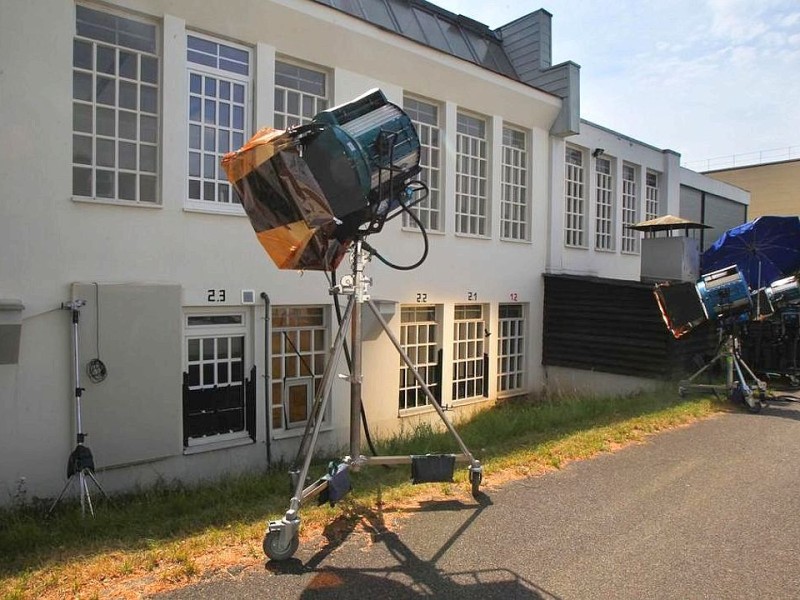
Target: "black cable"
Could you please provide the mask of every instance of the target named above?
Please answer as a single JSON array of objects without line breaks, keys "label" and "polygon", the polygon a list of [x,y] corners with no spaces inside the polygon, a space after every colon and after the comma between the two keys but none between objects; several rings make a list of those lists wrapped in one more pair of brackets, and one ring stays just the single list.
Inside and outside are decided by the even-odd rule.
[{"label": "black cable", "polygon": [[396,270],[409,271],[418,268],[427,258],[429,251],[429,241],[426,229],[419,218],[409,207],[427,198],[429,191],[428,187],[422,181],[410,182],[416,186],[415,191],[425,190],[425,194],[421,198],[412,204],[400,203],[401,210],[393,216],[405,211],[415,223],[422,233],[423,239],[423,253],[419,260],[410,265],[398,265],[390,261],[384,257],[372,246],[365,241],[363,243],[365,247],[377,258],[386,265]]},{"label": "black cable", "polygon": [[86,366],[86,374],[93,383],[99,383],[105,380],[107,376],[107,368],[100,359],[99,342],[100,313],[99,298],[99,284],[94,281],[95,291],[96,325],[96,358],[90,360]]}]

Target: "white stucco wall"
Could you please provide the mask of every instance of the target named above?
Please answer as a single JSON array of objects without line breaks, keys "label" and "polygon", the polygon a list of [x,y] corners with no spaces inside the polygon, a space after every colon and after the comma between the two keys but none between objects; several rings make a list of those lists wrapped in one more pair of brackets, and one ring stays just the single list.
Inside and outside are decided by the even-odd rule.
[{"label": "white stucco wall", "polygon": [[[21,299],[23,306],[19,365],[3,365],[0,394],[0,505],[10,500],[23,477],[28,496],[56,495],[64,484],[66,459],[75,442],[69,312],[58,308],[74,296],[72,284],[99,285],[180,286],[181,311],[209,307],[207,290],[227,290],[225,306],[239,307],[241,289],[256,290],[256,305],[245,308],[250,324],[250,353],[261,377],[266,356],[263,341],[265,309],[257,294],[265,291],[273,304],[331,304],[323,275],[276,270],[257,242],[247,218],[186,210],[186,32],[199,31],[251,47],[255,61],[253,129],[272,123],[274,57],[286,57],[319,66],[329,72],[333,102],[348,101],[376,85],[398,104],[406,91],[440,103],[444,117],[443,232],[430,234],[430,258],[411,274],[393,271],[374,260],[369,268],[374,297],[413,305],[419,292],[443,309],[444,401],[448,403],[453,306],[475,296],[488,308],[490,330],[495,326],[498,303],[514,300],[528,305],[527,387],[541,385],[541,280],[549,236],[548,208],[551,146],[548,131],[561,106],[558,99],[448,55],[424,47],[317,4],[301,0],[233,0],[223,5],[182,0],[127,0],[114,3],[122,13],[157,23],[162,71],[160,89],[160,205],[147,207],[72,198],[72,42],[75,29],[75,4],[69,0],[0,3],[0,256],[0,297]],[[106,403],[138,393],[124,374],[133,366],[111,360],[105,383],[85,383],[83,424],[105,486],[111,491],[173,478],[193,480],[265,465],[267,387],[261,378],[257,387],[257,443],[184,456],[176,417],[181,401],[180,387],[161,390],[162,400],[149,403],[144,422],[169,419],[176,438],[165,445],[176,451],[155,457],[142,452],[143,464],[133,459],[136,450],[114,448],[113,443],[147,443],[126,431],[118,440],[107,427],[134,427],[118,421]],[[455,235],[453,218],[455,118],[460,108],[486,116],[490,135],[491,233],[486,240]],[[532,236],[527,243],[499,240],[499,133],[506,121],[528,133]],[[364,395],[368,414],[378,432],[389,433],[399,426],[397,399],[398,359],[386,338],[365,344]],[[401,230],[398,218],[370,242],[397,263],[414,262],[423,248],[419,233]],[[331,426],[320,441],[328,448],[346,444],[349,419],[349,388],[338,379],[334,386]],[[184,344],[178,323],[170,344],[141,348],[140,367],[175,369],[174,348]],[[297,431],[271,441],[273,457],[294,458]],[[489,401],[495,398],[496,336],[486,341],[490,356]],[[93,329],[86,324],[82,361],[90,359]],[[90,296],[85,314],[96,309]],[[390,324],[398,333],[399,315]],[[112,342],[122,352],[124,339]],[[167,376],[178,383],[180,372]],[[126,457],[120,465],[111,458]]]}]

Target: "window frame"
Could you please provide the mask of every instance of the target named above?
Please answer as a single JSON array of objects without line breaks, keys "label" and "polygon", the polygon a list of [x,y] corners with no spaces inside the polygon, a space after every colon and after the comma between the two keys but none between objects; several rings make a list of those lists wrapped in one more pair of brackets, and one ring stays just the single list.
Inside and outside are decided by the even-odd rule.
[{"label": "window frame", "polygon": [[[455,176],[456,180],[454,214],[456,235],[487,239],[491,237],[491,206],[489,200],[489,174],[490,148],[488,130],[489,132],[489,118],[458,109],[456,116],[456,161]],[[479,122],[483,127],[482,137],[461,131],[461,117]],[[477,149],[479,153],[473,154],[472,149]]]},{"label": "window frame", "polygon": [[[497,396],[502,397],[521,394],[526,390],[527,358],[527,318],[529,311],[527,303],[499,303],[498,307],[497,346]],[[504,308],[520,308],[520,316],[503,316]],[[504,382],[509,381],[513,376],[518,384],[514,387],[507,387]],[[516,368],[503,369],[504,361],[507,366],[516,362]],[[517,346],[513,352],[509,351],[513,345]]]},{"label": "window frame", "polygon": [[[80,201],[157,208],[163,207],[162,190],[163,51],[162,44],[162,28],[158,22],[110,8],[76,4],[72,42],[73,51],[71,65],[73,84],[71,103],[73,116],[72,131],[72,162],[71,195],[73,200]],[[152,52],[132,45],[120,43],[120,36],[136,41],[137,33],[114,28],[114,42],[79,33],[80,11],[88,11],[130,23],[133,30],[145,28],[152,31],[152,38],[148,37],[147,42],[152,44]],[[113,51],[113,72],[101,68],[97,61],[101,48]],[[84,66],[77,50],[82,45],[91,45],[91,66]],[[108,183],[113,189],[113,194],[100,194],[100,174],[105,174]],[[121,190],[123,178],[133,190],[133,197],[123,197]],[[89,171],[88,189],[79,183],[79,173]],[[105,146],[113,145],[113,157],[97,149],[101,142]],[[77,81],[85,81],[89,76],[89,98]],[[134,57],[134,75],[130,74],[130,57]],[[102,79],[108,82],[101,90],[97,82]],[[97,24],[86,23],[89,28],[101,29]],[[101,119],[101,110],[113,119]],[[87,106],[91,123],[87,131]],[[152,167],[145,171],[143,161]],[[143,198],[150,191],[152,198]],[[106,93],[111,83],[114,89]],[[147,192],[142,190],[147,181]],[[86,141],[90,146],[87,154]]]},{"label": "window frame", "polygon": [[[231,362],[230,340],[235,337],[242,337],[241,360],[241,380],[236,387],[241,386],[242,390],[241,402],[242,420],[242,430],[213,434],[196,437],[188,437],[184,449],[189,450],[195,448],[242,440],[250,441],[251,437],[247,427],[247,395],[248,358],[252,351],[252,334],[248,309],[229,307],[214,309],[188,307],[184,309],[182,343],[183,350],[182,364],[185,372],[190,374],[190,368],[196,363],[199,367],[199,378],[203,381],[203,365],[210,363],[218,367],[220,358],[217,354],[217,340],[224,337],[228,339],[228,362]],[[239,323],[200,324],[194,325],[190,323],[191,319],[199,317],[239,317]],[[232,369],[229,367],[229,381],[227,386],[209,385],[191,386],[191,382],[187,384],[187,392],[218,387],[231,387]],[[206,339],[214,339],[214,355],[211,361],[206,360],[203,354]],[[191,359],[190,344],[191,340],[201,340],[198,350],[199,354],[199,362]],[[218,376],[218,368],[214,368],[215,382]]]},{"label": "window frame", "polygon": [[[331,107],[333,99],[332,94],[332,75],[329,69],[282,55],[277,55],[274,62],[274,78],[272,82],[273,103],[273,127],[277,129],[287,129],[293,125],[306,124],[318,113]],[[303,90],[299,88],[290,88],[277,84],[279,66],[281,64],[316,73],[324,76],[323,86],[325,95],[321,96]],[[281,104],[285,109],[289,106],[288,97],[291,92],[299,92],[298,104],[299,114],[292,113],[287,110],[279,110]],[[304,95],[314,99],[310,114],[306,115],[303,113]],[[285,91],[284,101],[279,102],[278,96],[279,91]],[[288,123],[290,116],[297,118],[298,123]]]},{"label": "window frame", "polygon": [[[624,254],[639,254],[639,233],[629,227],[638,222],[639,208],[639,197],[638,170],[635,165],[628,163],[623,163],[622,167],[621,214],[622,229],[621,238],[621,252]],[[628,169],[632,175],[631,179],[626,177]]]},{"label": "window frame", "polygon": [[[185,183],[184,210],[222,214],[245,215],[241,201],[225,175],[220,163],[225,152],[238,150],[252,135],[252,126],[255,107],[254,97],[255,83],[255,53],[251,47],[187,29],[186,33],[187,53],[185,57],[186,71],[186,121],[187,125],[186,152],[187,157]],[[247,53],[249,75],[244,75],[231,71],[191,61],[188,55],[190,51],[189,42],[190,37]],[[220,81],[231,86],[229,103],[218,94],[208,98],[206,94],[206,79],[215,80],[215,90],[220,90]],[[210,181],[204,172],[206,168],[204,157],[211,154],[215,155],[216,178]],[[210,99],[215,101],[214,123],[205,123],[206,102]],[[233,127],[234,111],[240,104],[243,108],[243,128],[239,129]],[[192,121],[192,100],[194,96],[200,98],[201,116],[199,121]],[[221,126],[219,118],[221,103],[229,106],[229,127]],[[213,152],[207,148],[205,132],[208,127],[215,131]],[[198,175],[192,175],[192,153],[199,153]],[[243,103],[235,102],[236,85],[244,86]],[[206,194],[205,188],[210,182],[214,187],[214,200],[202,199]],[[228,147],[221,146],[219,134],[222,129],[228,130]],[[228,190],[229,202],[223,202],[218,199],[220,186]],[[195,126],[199,128],[197,149],[192,147],[192,130]],[[199,93],[192,90],[193,75],[201,78]],[[198,198],[191,198],[193,179],[199,182]]]},{"label": "window frame", "polygon": [[[572,248],[587,249],[587,191],[586,172],[587,154],[585,150],[576,146],[566,145],[564,161],[565,165],[564,182],[565,186],[564,197],[564,246]],[[581,164],[570,163],[568,153],[573,152],[575,156],[580,156]],[[580,180],[575,176],[580,175]]]},{"label": "window frame", "polygon": [[[501,181],[500,224],[500,239],[510,241],[530,241],[531,237],[531,211],[529,169],[529,135],[524,129],[511,125],[504,125],[502,130],[501,149]],[[506,143],[506,131],[521,135],[522,147],[514,146]],[[507,229],[511,229],[512,233],[507,233]],[[517,233],[512,232],[516,229]]]},{"label": "window frame", "polygon": [[[414,118],[413,113],[409,114],[420,141],[420,165],[421,169],[419,177],[428,187],[429,193],[428,197],[410,208],[420,220],[427,232],[444,233],[444,213],[442,188],[444,174],[442,144],[445,133],[442,122],[443,108],[440,103],[409,94],[405,94],[403,98],[404,110],[409,113],[408,103],[413,102],[434,108],[436,112],[436,124],[427,123]],[[419,231],[419,227],[404,211],[402,221],[402,228],[411,231]],[[438,140],[435,146],[432,141],[434,138]],[[431,225],[432,220],[436,222],[436,227]]]},{"label": "window frame", "polygon": [[[659,173],[648,168],[645,173],[645,197],[644,220],[647,221],[658,217],[660,212],[660,188],[661,178]],[[651,186],[650,179],[652,176],[655,180],[655,184]]]},{"label": "window frame", "polygon": [[[489,310],[486,304],[461,303],[453,305],[453,313],[451,393],[451,399],[454,404],[466,403],[483,400],[488,397],[488,349],[486,332],[489,315]],[[479,318],[467,316],[459,318],[459,311],[469,312],[476,309],[480,310]],[[470,383],[475,384],[470,394]],[[463,388],[463,395],[459,389],[462,384]],[[462,328],[465,336],[461,335]]]},{"label": "window frame", "polygon": [[[325,366],[329,358],[331,318],[330,320],[330,306],[314,304],[272,305],[270,317],[269,356],[270,366],[267,384],[269,429],[269,435],[274,439],[301,435],[312,412],[317,386],[321,385]],[[290,423],[288,419],[290,412],[288,388],[283,382],[300,385],[304,381],[313,379],[312,394],[306,398],[306,419]],[[294,311],[294,318],[298,318],[301,311],[307,309],[319,309],[321,317],[321,324],[276,326],[279,317],[276,311],[286,311],[287,316]],[[309,331],[310,353],[311,358],[319,356],[321,361],[318,367],[315,361],[310,365],[297,356],[298,351],[303,357],[302,343],[286,342],[288,332],[297,332],[298,342],[302,331]],[[331,403],[329,402],[322,416],[322,426],[323,430],[332,428]],[[288,365],[285,361],[289,358],[295,362],[296,368],[292,369],[290,375],[286,375]],[[318,351],[314,332],[323,332]],[[281,361],[282,377],[276,377],[277,361]],[[276,411],[279,411],[281,419],[279,427],[275,426]],[[281,350],[276,352],[276,337],[281,340]],[[299,374],[304,366],[313,373]]]},{"label": "window frame", "polygon": [[[437,377],[440,373],[441,366],[438,362],[442,347],[442,306],[433,304],[410,304],[400,306],[400,325],[399,338],[401,347],[411,361],[434,396],[441,392],[441,385]],[[432,409],[429,398],[422,390],[416,392],[416,403],[412,406],[408,405],[409,395],[419,387],[411,371],[400,357],[398,389],[398,408],[400,416],[415,413],[422,409]],[[433,311],[433,319],[424,320],[416,318],[421,311]],[[427,351],[425,361],[414,360],[419,357],[420,351],[424,347]],[[402,317],[410,311],[414,312],[414,320],[404,321]],[[426,332],[426,340],[420,342],[419,333],[423,327]],[[415,329],[414,342],[410,342],[410,332],[413,326]],[[433,350],[433,359],[431,359],[431,350]]]},{"label": "window frame", "polygon": [[[615,252],[615,201],[616,197],[614,184],[615,165],[613,159],[598,156],[595,161],[595,250],[603,252]],[[607,171],[601,173],[600,164],[607,166]]]}]

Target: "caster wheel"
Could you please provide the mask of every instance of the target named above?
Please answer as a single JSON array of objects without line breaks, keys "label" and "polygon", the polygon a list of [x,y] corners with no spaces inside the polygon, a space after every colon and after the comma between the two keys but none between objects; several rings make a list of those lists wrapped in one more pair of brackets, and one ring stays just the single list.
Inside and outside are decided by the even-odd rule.
[{"label": "caster wheel", "polygon": [[751,396],[745,400],[745,405],[750,413],[757,414],[761,412],[762,407],[762,403],[760,399],[753,397],[755,396]]},{"label": "caster wheel", "polygon": [[470,471],[469,477],[471,485],[471,492],[473,497],[477,497],[479,493],[479,489],[482,479],[482,472],[478,471]]},{"label": "caster wheel", "polygon": [[687,388],[683,387],[679,387],[678,390],[678,394],[680,398],[684,398],[688,396],[688,392]]},{"label": "caster wheel", "polygon": [[293,556],[299,545],[299,540],[297,536],[293,536],[287,546],[281,546],[281,530],[268,531],[263,540],[263,548],[264,552],[271,560],[280,561],[285,560]]}]

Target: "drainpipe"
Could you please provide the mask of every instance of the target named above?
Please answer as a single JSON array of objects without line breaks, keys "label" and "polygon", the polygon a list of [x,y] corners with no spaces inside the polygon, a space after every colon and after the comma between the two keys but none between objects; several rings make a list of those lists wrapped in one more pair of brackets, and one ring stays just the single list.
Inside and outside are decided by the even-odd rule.
[{"label": "drainpipe", "polygon": [[264,341],[265,362],[264,371],[265,384],[266,416],[265,420],[266,424],[266,458],[268,469],[271,465],[271,429],[270,425],[271,405],[269,401],[269,390],[268,388],[271,375],[270,371],[271,365],[271,361],[269,351],[269,341],[270,329],[269,325],[271,317],[271,304],[269,296],[266,292],[261,292],[260,297],[264,300],[265,308]]}]

